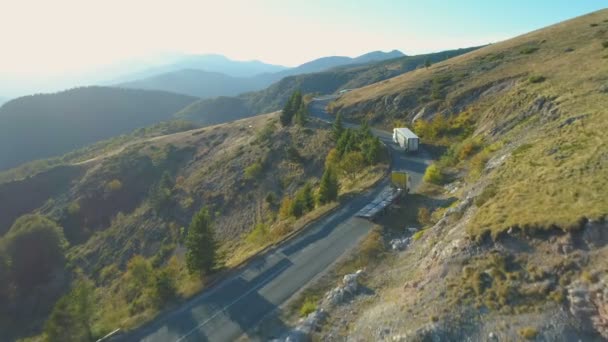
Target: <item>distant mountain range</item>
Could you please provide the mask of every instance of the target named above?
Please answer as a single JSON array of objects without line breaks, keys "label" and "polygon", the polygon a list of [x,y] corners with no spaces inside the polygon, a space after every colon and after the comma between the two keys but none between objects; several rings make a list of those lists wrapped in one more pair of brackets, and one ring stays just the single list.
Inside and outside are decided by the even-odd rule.
[{"label": "distant mountain range", "polygon": [[248,62],[233,61],[219,55],[210,55],[190,56],[179,62],[164,66],[146,70],[130,75],[126,75],[120,78],[121,82],[114,83],[115,86],[126,88],[170,91],[199,97],[203,99],[220,96],[232,96],[242,93],[260,90],[285,77],[299,74],[323,71],[340,66],[371,63],[405,56],[400,51],[394,50],[389,52],[375,51],[354,58],[342,56],[323,57],[303,64],[297,67],[289,68],[261,63],[256,61]]},{"label": "distant mountain range", "polygon": [[189,69],[224,74],[228,76],[240,78],[253,76],[266,73],[273,73],[288,69],[287,67],[283,66],[268,64],[258,61],[240,61],[232,60],[222,55],[214,54],[205,54],[203,55],[184,55],[176,58],[170,63],[145,69],[134,73],[128,73],[116,78],[111,81],[105,82],[111,84],[126,83],[157,76],[168,73],[179,72]]},{"label": "distant mountain range", "polygon": [[[305,93],[312,93],[329,94],[344,89],[358,88],[394,77],[423,66],[427,58],[432,64],[478,49],[479,47],[467,48],[413,56],[405,56],[372,62],[364,63],[382,56],[375,52],[352,59],[347,64],[334,67],[324,71],[300,74],[284,77],[262,90],[242,94],[236,97],[225,97],[202,99],[191,104],[175,115],[181,118],[193,120],[206,125],[219,123],[277,110],[282,107],[291,93],[298,89]],[[314,69],[315,63],[319,68],[334,64],[339,60],[345,61],[342,56],[332,62],[333,57],[320,59],[319,63],[311,62],[302,69]],[[388,53],[392,56],[399,54],[398,50]],[[292,69],[279,73],[283,74]]]},{"label": "distant mountain range", "polygon": [[[0,107],[0,171],[32,160],[57,156],[102,140],[163,121],[182,118],[195,121],[204,125],[222,123],[280,109],[292,91],[299,89],[306,93],[332,93],[340,90],[360,87],[396,76],[423,66],[426,59],[434,63],[471,51],[477,48],[468,48],[424,55],[395,57],[402,54],[396,50],[388,53],[375,52],[355,58],[341,57],[322,58],[291,69],[249,77],[236,77],[217,72],[202,71],[197,69],[183,69],[121,84],[123,88],[109,87],[82,87],[56,93],[25,96],[8,101]],[[318,69],[324,71],[292,75],[288,74]],[[249,87],[259,87],[263,90],[246,92]],[[203,93],[214,98],[200,99]],[[263,82],[271,82],[270,86],[264,87]],[[168,91],[153,90],[157,87]],[[239,96],[217,96],[222,94]]]},{"label": "distant mountain range", "polygon": [[62,154],[89,144],[163,121],[171,119],[174,113],[197,99],[184,95],[165,92],[101,87],[85,87],[72,89],[58,93],[34,95],[17,98],[6,103],[0,109],[0,170],[10,168],[31,160],[45,158]]}]

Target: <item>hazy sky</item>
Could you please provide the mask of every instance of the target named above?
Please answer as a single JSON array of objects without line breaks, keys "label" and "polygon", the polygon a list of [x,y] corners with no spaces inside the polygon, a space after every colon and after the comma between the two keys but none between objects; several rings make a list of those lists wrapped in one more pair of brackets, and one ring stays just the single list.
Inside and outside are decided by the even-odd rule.
[{"label": "hazy sky", "polygon": [[321,56],[334,55],[358,55],[369,51],[399,49],[408,55],[495,42],[572,17],[603,8],[607,2],[590,0],[506,1],[450,1],[428,0],[407,1],[353,0],[348,1],[284,0],[237,1],[225,0],[212,1],[100,0],[0,0],[0,73],[19,73],[42,74],[72,72],[129,59],[173,53],[220,53],[234,59],[245,60],[256,59],[271,63],[293,66]]}]

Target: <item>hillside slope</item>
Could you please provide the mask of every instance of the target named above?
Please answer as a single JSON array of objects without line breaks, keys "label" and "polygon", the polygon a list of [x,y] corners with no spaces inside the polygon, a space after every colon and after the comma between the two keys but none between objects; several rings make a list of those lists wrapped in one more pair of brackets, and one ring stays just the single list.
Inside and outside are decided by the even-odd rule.
[{"label": "hillside slope", "polygon": [[0,170],[9,168],[28,161],[63,154],[71,150],[117,135],[129,132],[134,129],[170,119],[175,112],[197,99],[189,96],[156,91],[132,90],[101,87],[86,87],[73,89],[58,93],[27,96],[12,100],[0,107]]},{"label": "hillside slope", "polygon": [[[475,48],[453,50],[425,55],[409,56],[372,63],[377,53],[360,56],[360,61],[370,62],[366,65],[345,66],[326,71],[285,77],[263,90],[244,94],[234,98],[208,99],[198,101],[178,113],[177,117],[195,120],[204,123],[208,121],[215,123],[214,117],[220,117],[228,102],[233,110],[232,113],[241,113],[242,117],[250,116],[260,113],[277,110],[281,108],[291,93],[298,89],[305,93],[318,93],[325,94],[332,93],[341,89],[347,89],[366,85],[383,80],[415,69],[423,65],[426,59],[436,62],[474,50]],[[386,57],[387,53],[381,56]]]},{"label": "hillside slope", "polygon": [[[308,182],[316,187],[322,174],[325,157],[332,144],[330,131],[327,125],[312,121],[304,127],[281,127],[275,113],[220,125],[151,137],[131,135],[131,139],[121,139],[122,145],[108,144],[116,149],[110,153],[104,147],[86,153],[99,152],[98,157],[75,163],[66,163],[51,167],[25,178],[0,184],[0,198],[3,214],[0,224],[0,320],[0,328],[7,339],[40,331],[58,297],[77,284],[76,278],[84,274],[94,285],[93,335],[100,337],[118,327],[132,327],[154,316],[163,306],[149,298],[151,294],[144,283],[135,283],[128,270],[144,256],[150,270],[145,275],[153,278],[158,270],[171,268],[175,297],[188,297],[200,290],[208,279],[189,275],[185,267],[184,254],[187,229],[194,214],[204,206],[212,213],[217,240],[222,249],[221,254],[227,263],[235,262],[302,225],[306,217],[278,217],[282,199],[291,196]],[[60,226],[67,241],[66,265],[52,272],[54,281],[44,279],[29,287],[17,286],[15,291],[9,291],[5,265],[8,240],[18,217],[25,214],[46,215]],[[133,302],[134,288],[139,298]]]},{"label": "hillside slope", "polygon": [[[337,337],[348,339],[407,341],[414,340],[573,340],[600,341],[608,338],[608,202],[603,189],[608,187],[608,65],[608,10],[602,10],[504,41],[440,63],[347,93],[329,107],[352,120],[368,120],[378,126],[410,125],[421,137],[424,149],[439,151],[440,159],[427,170],[426,185],[379,221],[387,245],[392,238],[392,252],[383,252],[384,258],[367,268],[366,286],[373,295],[362,294],[350,304],[332,311],[319,339]],[[417,227],[415,234],[403,229]]]}]

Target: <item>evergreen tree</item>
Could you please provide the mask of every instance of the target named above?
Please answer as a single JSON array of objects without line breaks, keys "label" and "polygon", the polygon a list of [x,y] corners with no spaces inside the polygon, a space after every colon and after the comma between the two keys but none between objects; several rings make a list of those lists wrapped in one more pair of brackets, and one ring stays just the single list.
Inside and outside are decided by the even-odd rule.
[{"label": "evergreen tree", "polygon": [[357,136],[358,140],[362,142],[363,141],[371,137],[373,137],[370,126],[369,125],[367,121],[365,121],[359,128],[357,132]]},{"label": "evergreen tree", "polygon": [[376,137],[371,136],[364,140],[361,144],[361,150],[368,165],[372,165],[376,164],[380,159],[382,150],[382,146],[380,140]]},{"label": "evergreen tree", "polygon": [[337,143],[336,150],[337,150],[339,155],[342,156],[347,153],[353,151],[356,147],[354,134],[352,129],[347,128],[343,133]]},{"label": "evergreen tree", "polygon": [[295,115],[296,122],[299,126],[303,126],[307,123],[308,119],[308,112],[306,106],[304,102],[300,102],[300,105],[298,110]]},{"label": "evergreen tree", "polygon": [[302,96],[300,91],[296,90],[290,97],[284,107],[282,112],[280,116],[280,121],[283,126],[289,126],[300,109],[303,102]]},{"label": "evergreen tree", "polygon": [[294,99],[294,95],[292,94],[283,108],[279,118],[282,125],[283,126],[285,127],[290,125],[292,121],[294,109],[293,108]]},{"label": "evergreen tree", "polygon": [[214,231],[209,213],[206,208],[202,208],[193,218],[189,229],[186,241],[187,252],[186,253],[186,262],[188,269],[191,274],[200,273],[207,274],[214,270],[217,262],[217,246]]},{"label": "evergreen tree", "polygon": [[431,62],[429,58],[426,58],[425,61],[425,68],[429,68],[431,66]]},{"label": "evergreen tree", "polygon": [[338,141],[342,135],[344,131],[343,123],[342,121],[342,117],[340,113],[338,113],[333,124],[333,136],[335,141]]},{"label": "evergreen tree", "polygon": [[292,215],[298,218],[304,214],[314,209],[314,205],[315,203],[311,185],[308,183],[306,183],[303,188],[300,189],[296,194],[292,203],[291,211]]},{"label": "evergreen tree", "polygon": [[337,200],[339,186],[337,176],[334,171],[333,166],[325,169],[324,173],[321,179],[318,194],[318,202],[321,204],[325,204]]}]

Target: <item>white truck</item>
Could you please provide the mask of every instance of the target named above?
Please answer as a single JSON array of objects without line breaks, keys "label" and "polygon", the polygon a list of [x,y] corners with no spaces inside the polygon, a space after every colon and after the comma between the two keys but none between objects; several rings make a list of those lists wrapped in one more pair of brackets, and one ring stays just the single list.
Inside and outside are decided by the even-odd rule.
[{"label": "white truck", "polygon": [[418,150],[419,142],[419,137],[415,135],[412,131],[407,128],[394,128],[393,133],[393,141],[396,143],[407,152],[415,152]]}]

